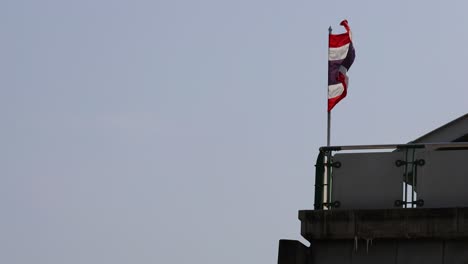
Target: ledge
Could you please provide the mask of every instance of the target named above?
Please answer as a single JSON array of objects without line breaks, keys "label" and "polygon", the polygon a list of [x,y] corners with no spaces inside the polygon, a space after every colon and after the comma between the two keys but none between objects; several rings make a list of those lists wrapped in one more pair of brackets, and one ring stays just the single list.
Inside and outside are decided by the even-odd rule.
[{"label": "ledge", "polygon": [[395,209],[359,210],[305,210],[299,211],[299,218],[301,221],[301,235],[309,241],[315,240],[346,239],[362,238],[369,239],[451,239],[468,238],[468,207],[461,208],[429,208]]}]

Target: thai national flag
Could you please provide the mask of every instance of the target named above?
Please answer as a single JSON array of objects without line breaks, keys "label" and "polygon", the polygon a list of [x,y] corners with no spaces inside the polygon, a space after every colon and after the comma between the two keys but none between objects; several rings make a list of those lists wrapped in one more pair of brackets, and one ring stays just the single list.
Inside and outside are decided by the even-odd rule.
[{"label": "thai national flag", "polygon": [[347,93],[348,81],[347,72],[353,63],[355,58],[355,52],[352,41],[350,28],[347,20],[343,20],[340,25],[344,26],[347,32],[342,34],[337,35],[329,34],[329,45],[328,68],[328,111],[330,112],[335,105],[345,97]]}]

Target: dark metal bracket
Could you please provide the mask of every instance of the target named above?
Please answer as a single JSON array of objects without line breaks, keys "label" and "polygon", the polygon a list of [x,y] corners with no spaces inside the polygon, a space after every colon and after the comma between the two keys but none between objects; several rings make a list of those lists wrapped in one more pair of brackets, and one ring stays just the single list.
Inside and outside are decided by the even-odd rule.
[{"label": "dark metal bracket", "polygon": [[401,160],[397,160],[395,161],[395,165],[398,167],[400,167],[404,165],[410,164],[414,164],[418,166],[424,166],[425,164],[425,160],[423,159],[418,159],[412,162],[409,162]]},{"label": "dark metal bracket", "polygon": [[341,168],[342,164],[341,162],[337,161],[335,162],[329,163],[325,163],[326,166],[330,166],[336,168]]}]

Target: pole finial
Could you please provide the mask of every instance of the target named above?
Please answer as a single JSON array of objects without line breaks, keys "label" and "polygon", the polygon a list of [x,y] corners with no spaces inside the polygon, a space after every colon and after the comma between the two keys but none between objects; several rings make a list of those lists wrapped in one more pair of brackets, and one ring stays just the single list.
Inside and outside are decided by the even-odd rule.
[{"label": "pole finial", "polygon": [[330,25],[328,29],[330,35],[332,32],[332,27]]}]

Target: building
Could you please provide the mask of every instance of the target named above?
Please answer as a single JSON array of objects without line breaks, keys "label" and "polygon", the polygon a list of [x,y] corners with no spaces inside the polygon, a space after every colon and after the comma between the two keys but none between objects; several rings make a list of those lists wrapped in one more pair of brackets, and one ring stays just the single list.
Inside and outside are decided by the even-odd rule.
[{"label": "building", "polygon": [[[322,147],[317,162],[314,210],[299,210],[299,218],[301,222],[301,235],[310,242],[310,248],[295,240],[280,240],[279,247],[278,264],[316,264],[377,263],[381,264],[428,263],[446,264],[451,263],[468,264],[468,114],[459,118],[418,138],[408,144],[394,145],[348,146]],[[377,149],[386,149],[386,152],[372,152]],[[367,149],[372,151],[367,152],[354,152]]]}]

